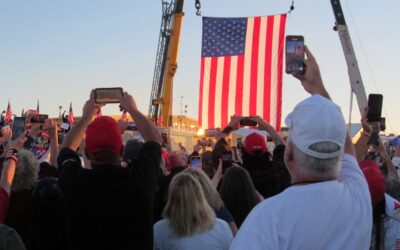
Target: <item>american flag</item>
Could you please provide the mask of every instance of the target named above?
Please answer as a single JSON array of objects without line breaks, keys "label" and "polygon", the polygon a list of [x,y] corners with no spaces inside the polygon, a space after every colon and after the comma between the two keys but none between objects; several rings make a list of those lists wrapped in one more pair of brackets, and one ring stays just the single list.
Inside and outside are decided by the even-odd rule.
[{"label": "american flag", "polygon": [[68,116],[68,120],[71,126],[72,125],[74,124],[74,116],[72,106],[72,101],[70,104]]},{"label": "american flag", "polygon": [[12,121],[13,119],[13,113],[11,108],[10,101],[8,101],[7,109],[5,117],[5,122],[8,123]]},{"label": "american flag", "polygon": [[258,115],[268,122],[278,130],[280,130],[281,124],[282,80],[282,71],[286,14],[270,16],[242,18],[217,18],[203,17],[203,31],[199,102],[199,125],[203,128],[221,128],[227,125],[231,115],[253,116]]}]

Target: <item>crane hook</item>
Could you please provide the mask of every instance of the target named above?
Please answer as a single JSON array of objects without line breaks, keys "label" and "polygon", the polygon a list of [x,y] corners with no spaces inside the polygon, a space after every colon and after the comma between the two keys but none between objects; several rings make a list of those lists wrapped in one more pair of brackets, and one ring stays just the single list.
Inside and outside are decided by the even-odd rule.
[{"label": "crane hook", "polygon": [[200,12],[201,5],[200,0],[196,0],[195,5],[196,11],[197,9],[196,14],[197,16],[201,16],[201,10]]}]

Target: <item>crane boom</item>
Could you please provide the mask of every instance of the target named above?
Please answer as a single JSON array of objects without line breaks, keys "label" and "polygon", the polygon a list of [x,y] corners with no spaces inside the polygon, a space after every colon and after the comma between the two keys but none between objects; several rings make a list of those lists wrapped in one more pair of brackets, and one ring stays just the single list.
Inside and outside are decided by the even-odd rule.
[{"label": "crane boom", "polygon": [[335,30],[339,31],[338,32],[342,47],[345,57],[348,69],[348,73],[350,80],[351,88],[353,92],[356,96],[358,105],[360,112],[363,112],[364,108],[368,105],[367,97],[360,72],[355,53],[347,26],[345,20],[341,5],[339,0],[331,0],[332,7],[335,15],[336,23]]},{"label": "crane boom", "polygon": [[177,69],[177,61],[180,35],[183,16],[183,6],[184,0],[171,0],[171,3],[163,2],[163,16],[161,28],[156,63],[153,81],[152,93],[149,110],[149,114],[156,122],[159,117],[161,109],[162,121],[162,127],[168,127],[172,109],[173,91],[173,78]]}]

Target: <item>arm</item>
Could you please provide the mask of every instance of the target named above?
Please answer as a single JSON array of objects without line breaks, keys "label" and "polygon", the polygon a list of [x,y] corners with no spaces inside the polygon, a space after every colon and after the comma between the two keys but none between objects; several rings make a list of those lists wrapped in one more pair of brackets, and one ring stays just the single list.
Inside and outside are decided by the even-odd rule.
[{"label": "arm", "polygon": [[55,122],[51,119],[47,119],[45,125],[47,130],[49,134],[50,140],[50,164],[53,166],[57,167],[57,159],[59,152],[58,139],[58,135],[57,126]]},{"label": "arm", "polygon": [[146,142],[152,141],[160,144],[161,146],[162,140],[161,135],[157,127],[145,116],[138,110],[135,102],[132,96],[125,92],[122,99],[120,104],[122,109],[126,110],[132,117],[136,124],[138,130],[143,138]]},{"label": "arm", "polygon": [[23,147],[23,145],[26,139],[26,133],[24,133],[14,141],[10,141],[8,146],[8,150],[11,152],[6,153],[6,160],[3,168],[1,172],[0,184],[0,188],[2,188],[8,193],[6,194],[10,194],[10,190],[11,186],[14,176],[17,163],[16,161],[18,158],[18,153]]},{"label": "arm", "polygon": [[273,139],[275,146],[279,145],[284,144],[282,139],[272,126],[261,118],[260,116],[258,116],[251,118],[251,119],[256,122],[258,126],[257,129],[266,131],[271,137]]},{"label": "arm", "polygon": [[232,131],[237,130],[239,127],[239,123],[243,117],[235,115],[233,116],[232,116],[230,121],[226,128],[220,133],[217,139],[218,142],[221,139],[226,139]]},{"label": "arm", "polygon": [[304,48],[307,59],[304,62],[306,66],[306,70],[304,74],[303,75],[297,74],[293,74],[293,76],[300,80],[305,90],[312,95],[317,94],[318,94],[330,100],[332,100],[331,99],[327,91],[324,86],[321,76],[318,64],[317,64],[316,60],[312,54],[306,46]]},{"label": "arm", "polygon": [[355,149],[358,162],[363,161],[368,150],[368,142],[371,136],[372,130],[371,126],[370,125],[367,121],[367,119],[368,107],[366,107],[363,112],[362,115],[361,122],[363,130],[360,137],[355,144]]},{"label": "arm", "polygon": [[223,176],[222,171],[222,161],[220,158],[219,161],[218,167],[211,181],[212,181],[213,185],[215,188],[216,189],[217,189],[218,185],[221,180]]},{"label": "arm", "polygon": [[85,134],[86,129],[91,122],[93,118],[99,110],[100,109],[99,105],[95,104],[93,96],[93,92],[92,91],[90,98],[85,104],[83,108],[82,118],[73,126],[67,135],[62,145],[62,148],[68,148],[74,151],[76,151],[80,144]]}]

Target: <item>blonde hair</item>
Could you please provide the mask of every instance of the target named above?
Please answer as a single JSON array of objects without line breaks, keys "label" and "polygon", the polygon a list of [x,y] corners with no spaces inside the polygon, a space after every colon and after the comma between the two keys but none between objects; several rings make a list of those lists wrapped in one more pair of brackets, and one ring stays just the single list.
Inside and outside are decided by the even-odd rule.
[{"label": "blonde hair", "polygon": [[206,199],[208,203],[214,210],[218,210],[222,207],[224,206],[223,200],[221,199],[220,195],[212,183],[210,179],[201,169],[189,168],[184,171],[197,179],[201,185]]},{"label": "blonde hair", "polygon": [[201,185],[197,179],[188,174],[184,173],[180,173],[173,178],[169,188],[167,203],[162,215],[169,220],[172,229],[177,237],[183,237],[190,236],[196,233],[201,233],[210,229],[214,226],[215,220],[215,214],[210,206],[207,202],[202,189]]}]

